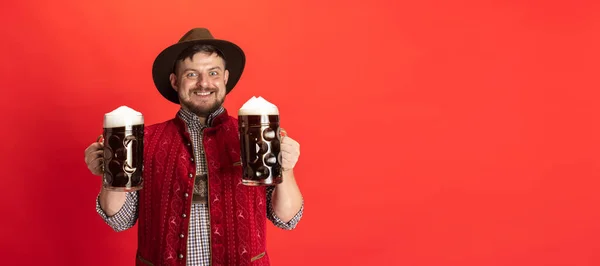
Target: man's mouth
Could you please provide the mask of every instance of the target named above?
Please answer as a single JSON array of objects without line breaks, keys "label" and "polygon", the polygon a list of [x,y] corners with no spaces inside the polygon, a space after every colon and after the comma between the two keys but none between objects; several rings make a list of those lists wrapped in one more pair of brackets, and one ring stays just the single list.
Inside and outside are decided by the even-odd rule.
[{"label": "man's mouth", "polygon": [[197,91],[193,92],[194,95],[203,96],[207,96],[214,92],[210,92],[210,91],[208,92]]}]

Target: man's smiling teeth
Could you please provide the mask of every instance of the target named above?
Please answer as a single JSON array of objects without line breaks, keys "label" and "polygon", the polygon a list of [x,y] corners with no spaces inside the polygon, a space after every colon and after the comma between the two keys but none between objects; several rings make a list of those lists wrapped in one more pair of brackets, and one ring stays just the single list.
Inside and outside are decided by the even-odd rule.
[{"label": "man's smiling teeth", "polygon": [[210,92],[201,92],[198,91],[194,92],[195,95],[206,96],[212,93]]}]

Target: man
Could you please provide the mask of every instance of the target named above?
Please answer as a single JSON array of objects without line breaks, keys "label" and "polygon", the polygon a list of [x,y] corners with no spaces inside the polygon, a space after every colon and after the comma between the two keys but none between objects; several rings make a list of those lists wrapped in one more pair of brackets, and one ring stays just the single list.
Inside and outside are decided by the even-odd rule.
[{"label": "man", "polygon": [[[207,29],[197,28],[189,31],[175,44],[162,51],[155,60],[153,67],[153,79],[158,90],[167,99],[182,106],[174,119],[145,127],[144,146],[144,188],[135,192],[123,192],[109,191],[102,188],[97,198],[97,213],[116,231],[126,230],[138,222],[138,236],[137,265],[269,265],[269,259],[266,249],[266,218],[280,228],[290,230],[295,228],[303,213],[303,198],[295,180],[293,169],[299,157],[299,143],[286,135],[281,142],[283,182],[275,186],[246,186],[241,183],[241,169],[237,120],[229,115],[222,105],[226,96],[238,82],[245,66],[245,55],[238,46],[228,41],[215,39]],[[85,161],[90,171],[96,175],[102,175],[102,143],[97,142],[90,145],[85,152]]]}]

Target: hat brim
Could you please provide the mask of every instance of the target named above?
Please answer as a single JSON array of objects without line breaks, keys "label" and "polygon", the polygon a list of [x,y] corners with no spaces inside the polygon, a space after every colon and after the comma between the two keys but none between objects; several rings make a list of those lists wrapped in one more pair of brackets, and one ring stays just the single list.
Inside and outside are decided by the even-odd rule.
[{"label": "hat brim", "polygon": [[180,42],[170,46],[162,51],[156,58],[153,64],[152,72],[154,83],[156,87],[163,97],[174,103],[179,104],[179,98],[177,93],[172,87],[170,81],[170,74],[172,73],[175,62],[182,51],[191,46],[197,44],[206,44],[215,46],[223,54],[226,64],[226,69],[230,72],[226,86],[226,92],[227,94],[235,87],[242,75],[245,65],[245,55],[242,49],[234,43],[228,41],[216,39],[206,39],[204,40],[199,40]]}]

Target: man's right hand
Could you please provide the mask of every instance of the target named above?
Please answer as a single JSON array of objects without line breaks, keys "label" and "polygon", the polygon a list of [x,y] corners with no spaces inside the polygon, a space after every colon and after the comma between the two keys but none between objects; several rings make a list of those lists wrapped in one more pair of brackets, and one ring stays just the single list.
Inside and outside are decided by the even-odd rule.
[{"label": "man's right hand", "polygon": [[99,142],[93,142],[85,151],[85,162],[88,168],[92,174],[101,176],[103,173],[103,144]]}]

